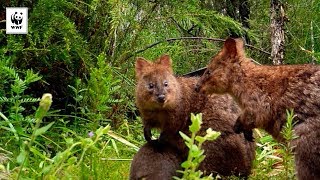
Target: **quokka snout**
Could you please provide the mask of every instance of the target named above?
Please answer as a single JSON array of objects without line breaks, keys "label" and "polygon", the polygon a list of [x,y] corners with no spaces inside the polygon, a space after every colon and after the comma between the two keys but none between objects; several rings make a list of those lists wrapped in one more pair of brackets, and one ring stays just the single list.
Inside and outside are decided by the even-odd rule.
[{"label": "quokka snout", "polygon": [[254,128],[261,128],[265,130],[279,141],[285,140],[280,133],[286,121],[286,110],[293,109],[296,115],[295,119],[294,134],[299,137],[291,142],[294,148],[297,175],[300,180],[309,179],[320,179],[320,140],[319,142],[320,133],[320,66],[307,64],[301,65],[280,65],[276,66],[258,65],[245,56],[243,40],[230,38],[226,40],[222,49],[211,61],[207,67],[206,71],[197,84],[196,89],[201,92],[212,93],[229,93],[241,108],[242,112],[234,126],[234,130],[238,133],[243,132],[247,134]]}]

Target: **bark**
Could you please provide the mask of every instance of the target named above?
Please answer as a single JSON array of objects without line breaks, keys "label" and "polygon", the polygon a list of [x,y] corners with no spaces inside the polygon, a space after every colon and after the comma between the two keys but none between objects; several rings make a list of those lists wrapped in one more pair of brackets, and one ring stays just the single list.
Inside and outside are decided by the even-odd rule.
[{"label": "bark", "polygon": [[271,21],[271,48],[272,46],[271,53],[271,58],[274,64],[276,65],[283,64],[284,54],[285,34],[284,30],[285,16],[283,5],[280,1],[281,0],[271,0],[270,13],[271,13],[270,17]]},{"label": "bark", "polygon": [[249,21],[250,12],[250,8],[248,0],[240,0],[239,9],[239,14],[240,20],[243,26],[244,27],[249,29],[250,28]]},{"label": "bark", "polygon": [[[312,54],[311,61],[312,64],[315,64],[317,60],[314,55],[314,51],[315,53],[314,48],[315,43],[314,40],[314,36],[313,21],[313,17],[311,17],[310,27],[310,31],[311,45],[311,50]],[[311,7],[314,7],[314,0],[312,0],[311,3]],[[313,16],[313,13],[312,14]]]},{"label": "bark", "polygon": [[238,20],[238,16],[237,12],[238,6],[238,0],[226,0],[226,11],[227,15],[235,20]]},{"label": "bark", "polygon": [[[230,17],[239,22],[241,22],[242,26],[246,29],[249,29],[250,27],[249,22],[250,8],[248,0],[226,0],[225,3],[226,7],[225,8],[226,14]],[[247,33],[246,34],[245,32],[244,37],[247,43],[250,42]],[[239,37],[238,34],[233,34],[233,32],[232,31],[230,37]]]},{"label": "bark", "polygon": [[313,21],[311,21],[310,25],[310,29],[311,43],[311,50],[312,54],[311,61],[312,64],[315,64],[316,60],[315,56],[314,55],[314,51],[315,53],[314,48],[315,43],[314,40],[314,34],[313,25]]}]

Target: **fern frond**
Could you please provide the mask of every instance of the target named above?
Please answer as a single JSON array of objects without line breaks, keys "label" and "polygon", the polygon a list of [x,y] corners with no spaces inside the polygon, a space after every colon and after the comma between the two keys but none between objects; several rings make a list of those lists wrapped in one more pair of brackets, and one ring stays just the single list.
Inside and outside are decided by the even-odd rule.
[{"label": "fern frond", "polygon": [[33,70],[29,69],[28,69],[26,73],[26,77],[25,78],[26,84],[27,84],[38,81],[39,80],[42,78],[38,73],[34,73]]},{"label": "fern frond", "polygon": [[22,98],[24,99],[20,99],[19,102],[22,103],[30,103],[39,102],[40,100],[40,98]]},{"label": "fern frond", "polygon": [[10,98],[4,97],[0,97],[0,103],[8,102],[12,102],[12,99]]},{"label": "fern frond", "polygon": [[14,68],[6,66],[2,67],[2,70],[6,72],[7,74],[8,75],[13,78],[16,79],[17,79],[21,80],[19,76],[19,75]]},{"label": "fern frond", "polygon": [[11,91],[17,94],[17,95],[22,93],[27,89],[26,82],[20,79],[20,78],[16,78],[18,79],[15,79],[14,84],[11,85]]}]

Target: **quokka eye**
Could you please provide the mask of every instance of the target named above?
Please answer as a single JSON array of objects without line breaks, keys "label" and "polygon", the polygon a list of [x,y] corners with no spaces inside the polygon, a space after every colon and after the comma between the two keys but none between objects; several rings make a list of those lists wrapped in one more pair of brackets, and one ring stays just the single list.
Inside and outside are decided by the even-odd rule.
[{"label": "quokka eye", "polygon": [[210,75],[212,73],[208,70],[206,73],[206,75]]},{"label": "quokka eye", "polygon": [[153,89],[154,88],[154,84],[153,83],[149,83],[148,87],[149,89]]},{"label": "quokka eye", "polygon": [[166,81],[164,81],[164,86],[167,87],[168,86],[168,82]]}]

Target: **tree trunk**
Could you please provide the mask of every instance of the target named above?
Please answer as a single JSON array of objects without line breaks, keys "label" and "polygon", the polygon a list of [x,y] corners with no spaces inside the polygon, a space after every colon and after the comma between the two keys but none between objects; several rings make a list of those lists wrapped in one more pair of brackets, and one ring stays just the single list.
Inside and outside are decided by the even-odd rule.
[{"label": "tree trunk", "polygon": [[237,13],[238,7],[237,3],[238,5],[238,0],[226,0],[226,11],[227,15],[235,20],[238,20],[238,15]]},{"label": "tree trunk", "polygon": [[240,20],[243,26],[244,27],[249,29],[250,27],[249,22],[250,8],[248,0],[240,0],[239,5],[239,10]]},{"label": "tree trunk", "polygon": [[[311,43],[311,50],[312,54],[311,61],[312,64],[315,64],[317,60],[314,55],[314,51],[315,53],[314,48],[315,44],[314,40],[314,36],[313,21],[314,17],[313,19],[313,12],[312,15],[310,19],[311,19],[310,25],[310,29]],[[311,7],[314,7],[314,0],[312,0],[311,3]]]},{"label": "tree trunk", "polygon": [[270,6],[271,13],[270,17],[271,19],[271,47],[272,45],[271,54],[271,58],[274,64],[276,65],[283,64],[284,54],[284,45],[285,41],[284,36],[285,35],[284,31],[285,15],[283,7],[283,4],[279,1],[281,0],[271,0],[271,8]]}]

